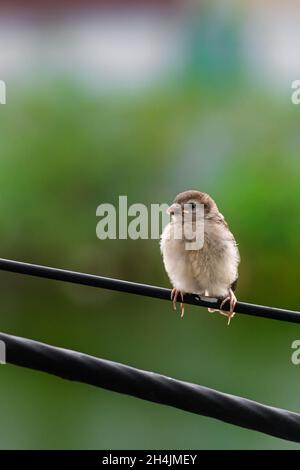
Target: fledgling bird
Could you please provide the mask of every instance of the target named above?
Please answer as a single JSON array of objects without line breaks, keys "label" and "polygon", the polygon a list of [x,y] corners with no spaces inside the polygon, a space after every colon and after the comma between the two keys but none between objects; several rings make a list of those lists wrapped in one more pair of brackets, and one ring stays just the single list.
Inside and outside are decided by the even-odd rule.
[{"label": "fledgling bird", "polygon": [[[240,256],[236,241],[224,218],[213,199],[206,193],[193,190],[188,190],[177,195],[174,201],[167,211],[171,214],[171,221],[165,228],[161,236],[160,246],[166,271],[173,286],[171,297],[175,311],[178,294],[181,296],[181,316],[184,315],[183,294],[191,293],[203,296],[214,297],[223,299],[220,308],[220,312],[228,317],[228,326],[234,314],[234,310],[237,300],[234,293],[237,285]],[[187,249],[192,238],[186,238],[189,231],[184,229],[191,229],[197,236],[197,231],[202,230],[202,244],[194,249]],[[221,311],[223,307],[228,300],[230,304],[230,311]],[[201,207],[202,221],[198,222],[199,207]],[[180,229],[182,234],[180,238],[176,235]]]}]

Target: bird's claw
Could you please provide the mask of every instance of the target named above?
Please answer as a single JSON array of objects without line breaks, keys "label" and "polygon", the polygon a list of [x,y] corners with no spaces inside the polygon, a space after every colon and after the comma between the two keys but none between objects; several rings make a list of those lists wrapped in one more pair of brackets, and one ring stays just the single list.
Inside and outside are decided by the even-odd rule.
[{"label": "bird's claw", "polygon": [[184,304],[182,301],[180,304],[181,316],[182,319],[184,316],[184,310],[185,312]]},{"label": "bird's claw", "polygon": [[[223,300],[220,306],[220,313],[227,316],[228,317],[228,321],[227,325],[229,326],[231,320],[235,314],[234,310],[236,305],[237,301],[236,297],[231,288],[229,291],[229,295]],[[230,307],[229,311],[222,311],[222,307],[229,301],[230,303]]]},{"label": "bird's claw", "polygon": [[175,288],[174,287],[171,291],[171,300],[173,304],[173,308],[176,312],[176,304],[178,293],[177,289]]},{"label": "bird's claw", "polygon": [[173,288],[171,292],[171,299],[173,304],[173,308],[176,312],[176,305],[178,294],[180,294],[182,302],[180,303],[181,317],[182,318],[183,318],[185,309],[184,308],[183,297],[183,293],[177,289],[175,288]]}]

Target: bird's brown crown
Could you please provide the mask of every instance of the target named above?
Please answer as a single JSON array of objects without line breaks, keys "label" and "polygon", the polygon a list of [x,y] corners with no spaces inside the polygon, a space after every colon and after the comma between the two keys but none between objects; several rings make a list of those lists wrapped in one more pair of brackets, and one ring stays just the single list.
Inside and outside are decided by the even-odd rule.
[{"label": "bird's brown crown", "polygon": [[207,213],[212,212],[210,211],[214,209],[218,210],[216,205],[213,199],[206,193],[195,190],[188,190],[178,194],[173,202],[181,205],[186,204],[190,201],[194,201],[204,205],[205,212]]}]

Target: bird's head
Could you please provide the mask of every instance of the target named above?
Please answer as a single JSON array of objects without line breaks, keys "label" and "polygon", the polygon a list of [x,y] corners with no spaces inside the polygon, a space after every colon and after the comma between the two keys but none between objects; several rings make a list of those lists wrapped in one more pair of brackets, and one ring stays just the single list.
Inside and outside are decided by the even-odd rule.
[{"label": "bird's head", "polygon": [[167,211],[170,214],[176,219],[176,215],[181,218],[185,215],[189,214],[193,218],[191,219],[195,221],[197,214],[203,206],[204,212],[204,217],[207,218],[213,217],[214,215],[218,214],[218,209],[216,204],[212,198],[206,193],[194,190],[189,190],[178,194],[175,198],[173,202]]}]

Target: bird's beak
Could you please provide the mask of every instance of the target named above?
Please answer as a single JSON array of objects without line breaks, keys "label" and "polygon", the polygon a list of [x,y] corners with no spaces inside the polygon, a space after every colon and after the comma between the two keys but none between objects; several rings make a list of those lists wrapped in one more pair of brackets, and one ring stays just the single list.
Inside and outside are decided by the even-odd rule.
[{"label": "bird's beak", "polygon": [[180,204],[174,203],[172,205],[168,207],[167,212],[167,214],[171,214],[172,216],[175,212],[179,212],[181,209],[181,208]]}]

